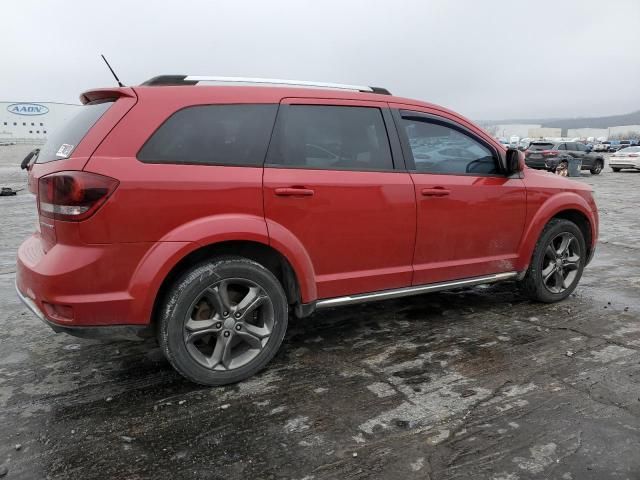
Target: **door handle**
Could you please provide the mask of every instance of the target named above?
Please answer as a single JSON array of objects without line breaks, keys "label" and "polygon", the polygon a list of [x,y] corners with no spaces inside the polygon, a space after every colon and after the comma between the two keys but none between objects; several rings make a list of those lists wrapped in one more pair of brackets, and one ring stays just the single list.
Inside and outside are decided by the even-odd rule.
[{"label": "door handle", "polygon": [[275,195],[280,196],[314,196],[314,190],[305,188],[291,187],[281,187],[275,189]]},{"label": "door handle", "polygon": [[432,187],[428,188],[423,188],[420,193],[424,196],[434,196],[438,197],[447,196],[450,194],[450,190],[448,190],[442,187]]}]

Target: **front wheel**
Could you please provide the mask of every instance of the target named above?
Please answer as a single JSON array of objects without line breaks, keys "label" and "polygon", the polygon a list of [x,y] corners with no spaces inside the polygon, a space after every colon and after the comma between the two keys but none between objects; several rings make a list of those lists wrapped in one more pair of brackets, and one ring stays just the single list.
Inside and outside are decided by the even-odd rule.
[{"label": "front wheel", "polygon": [[552,219],[544,229],[535,247],[530,266],[522,283],[525,291],[532,299],[547,303],[558,302],[568,297],[575,289],[581,277],[586,262],[586,249],[584,237],[580,229],[573,222],[563,219]]},{"label": "front wheel", "polygon": [[288,305],[282,286],[271,272],[258,263],[242,257],[222,257],[193,266],[177,280],[167,295],[160,311],[159,326],[159,343],[166,357],[175,369],[186,378],[196,383],[213,386],[233,383],[246,379],[262,369],[276,354],[284,338],[288,320]]},{"label": "front wheel", "polygon": [[596,160],[596,161],[590,171],[591,174],[596,175],[600,174],[603,168],[603,162],[600,160]]}]

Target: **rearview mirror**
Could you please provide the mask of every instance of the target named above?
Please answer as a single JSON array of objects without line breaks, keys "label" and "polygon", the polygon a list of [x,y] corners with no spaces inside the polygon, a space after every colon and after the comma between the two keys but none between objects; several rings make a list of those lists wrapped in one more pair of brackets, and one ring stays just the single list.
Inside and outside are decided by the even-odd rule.
[{"label": "rearview mirror", "polygon": [[506,160],[505,165],[508,176],[518,172],[522,170],[521,152],[515,148],[508,148],[506,154]]}]

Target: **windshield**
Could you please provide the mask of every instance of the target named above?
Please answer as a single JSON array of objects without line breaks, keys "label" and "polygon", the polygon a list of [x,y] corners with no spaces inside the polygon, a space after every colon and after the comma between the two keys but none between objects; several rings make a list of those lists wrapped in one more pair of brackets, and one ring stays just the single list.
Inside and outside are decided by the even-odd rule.
[{"label": "windshield", "polygon": [[77,109],[78,111],[66,124],[49,136],[48,140],[39,153],[36,163],[43,163],[68,158],[89,130],[114,102],[114,100],[107,100],[98,102],[90,103]]}]

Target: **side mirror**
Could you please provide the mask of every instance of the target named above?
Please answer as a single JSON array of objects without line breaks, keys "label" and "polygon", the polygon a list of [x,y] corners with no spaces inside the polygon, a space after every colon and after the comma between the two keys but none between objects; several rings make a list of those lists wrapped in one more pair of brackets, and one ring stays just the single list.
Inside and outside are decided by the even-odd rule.
[{"label": "side mirror", "polygon": [[522,158],[523,154],[517,149],[513,148],[508,148],[505,159],[505,165],[508,176],[522,171]]}]

